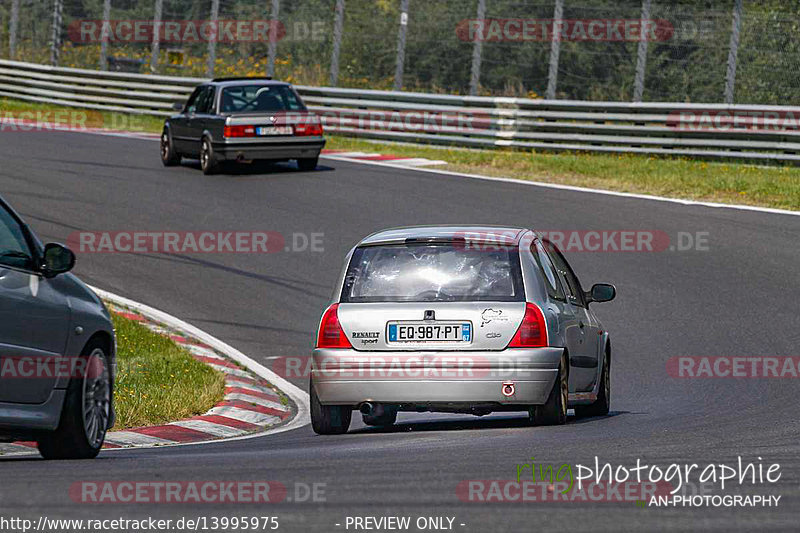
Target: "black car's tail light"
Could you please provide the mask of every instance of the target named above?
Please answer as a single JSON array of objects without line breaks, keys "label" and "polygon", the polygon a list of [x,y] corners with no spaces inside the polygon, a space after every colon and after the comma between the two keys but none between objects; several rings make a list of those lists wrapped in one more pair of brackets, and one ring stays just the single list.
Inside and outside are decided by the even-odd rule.
[{"label": "black car's tail light", "polygon": [[255,126],[251,125],[233,125],[231,126],[228,125],[224,126],[223,137],[252,137],[256,136]]}]

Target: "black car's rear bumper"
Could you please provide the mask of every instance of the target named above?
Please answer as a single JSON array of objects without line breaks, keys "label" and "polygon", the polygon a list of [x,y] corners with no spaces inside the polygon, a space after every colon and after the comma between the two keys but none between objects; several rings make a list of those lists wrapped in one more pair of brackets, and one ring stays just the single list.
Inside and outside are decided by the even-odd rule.
[{"label": "black car's rear bumper", "polygon": [[310,137],[301,140],[297,138],[260,138],[226,139],[221,142],[212,143],[214,154],[218,160],[226,160],[283,159],[301,159],[318,157],[325,144],[325,138],[321,137]]}]

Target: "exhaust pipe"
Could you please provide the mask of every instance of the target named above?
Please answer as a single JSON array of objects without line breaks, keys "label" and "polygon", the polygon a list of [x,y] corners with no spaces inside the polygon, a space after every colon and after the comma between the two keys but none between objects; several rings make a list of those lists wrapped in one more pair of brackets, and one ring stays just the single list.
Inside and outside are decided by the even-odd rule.
[{"label": "exhaust pipe", "polygon": [[362,415],[376,417],[380,417],[384,415],[385,411],[383,404],[368,402],[364,402],[360,404],[359,409]]}]

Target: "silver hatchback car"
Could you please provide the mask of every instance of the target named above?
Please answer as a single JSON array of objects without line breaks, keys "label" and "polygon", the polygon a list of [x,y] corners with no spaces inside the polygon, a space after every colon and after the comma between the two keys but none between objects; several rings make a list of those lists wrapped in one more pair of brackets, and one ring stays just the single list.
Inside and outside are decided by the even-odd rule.
[{"label": "silver hatchback car", "polygon": [[54,243],[43,245],[17,214],[0,198],[0,442],[23,440],[37,441],[39,452],[46,458],[59,459],[94,458],[101,449],[107,431],[115,422],[112,402],[116,345],[113,327],[108,311],[95,293],[69,272],[75,263],[75,255],[64,246]]},{"label": "silver hatchback car", "polygon": [[528,229],[509,227],[460,226],[427,226],[383,230],[365,238],[349,252],[332,301],[322,316],[313,357],[310,384],[312,427],[319,434],[340,434],[348,431],[353,410],[361,411],[365,424],[384,427],[395,423],[398,411],[471,413],[479,416],[498,411],[527,411],[533,424],[565,424],[569,407],[574,407],[577,416],[605,415],[609,412],[611,355],[610,337],[588,305],[612,300],[617,292],[612,284],[597,284],[586,292],[562,254],[552,243]]}]

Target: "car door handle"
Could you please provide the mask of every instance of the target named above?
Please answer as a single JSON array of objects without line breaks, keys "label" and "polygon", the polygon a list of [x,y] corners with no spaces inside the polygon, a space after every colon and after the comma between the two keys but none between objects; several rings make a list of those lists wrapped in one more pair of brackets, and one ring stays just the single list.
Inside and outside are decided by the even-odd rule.
[{"label": "car door handle", "polygon": [[585,325],[583,321],[579,321],[579,327],[582,329],[586,328],[585,327]]}]

